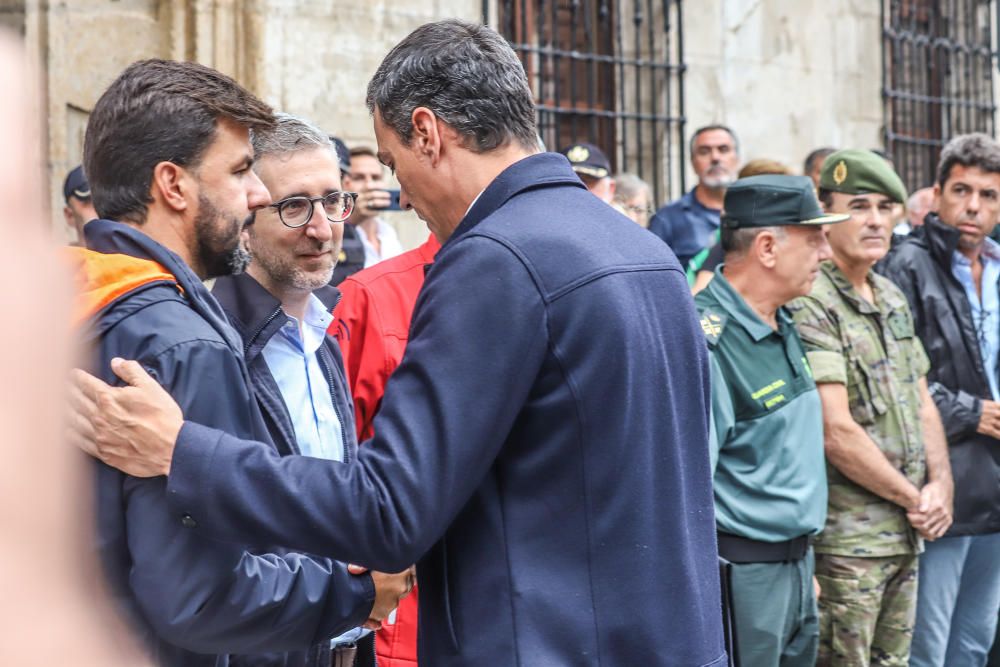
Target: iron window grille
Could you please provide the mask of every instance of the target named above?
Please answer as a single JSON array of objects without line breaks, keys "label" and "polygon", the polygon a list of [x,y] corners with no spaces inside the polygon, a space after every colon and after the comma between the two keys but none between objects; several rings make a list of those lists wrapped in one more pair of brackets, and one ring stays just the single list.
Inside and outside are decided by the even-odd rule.
[{"label": "iron window grille", "polygon": [[483,0],[484,20],[495,23],[521,59],[537,104],[539,134],[549,150],[559,150],[573,143],[585,141],[598,145],[607,154],[614,172],[635,172],[652,186],[655,207],[685,190],[684,158],[684,80],[682,0],[497,0],[495,16],[491,16],[492,0]]},{"label": "iron window grille", "polygon": [[996,19],[996,0],[885,0],[882,5],[883,108],[885,144],[898,172],[910,191],[932,185],[941,147],[956,135],[971,132],[995,133],[994,64],[993,26]]}]

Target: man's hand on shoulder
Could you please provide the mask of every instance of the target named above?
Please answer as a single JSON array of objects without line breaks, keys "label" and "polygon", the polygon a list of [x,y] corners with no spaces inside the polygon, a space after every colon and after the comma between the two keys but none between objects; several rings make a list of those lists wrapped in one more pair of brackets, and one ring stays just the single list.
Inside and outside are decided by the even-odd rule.
[{"label": "man's hand on shoulder", "polygon": [[135,477],[153,477],[169,473],[174,446],[183,422],[181,409],[170,395],[136,362],[116,358],[111,361],[112,371],[127,384],[123,387],[113,387],[81,370],[73,371],[70,394],[69,437],[78,447],[107,464]]},{"label": "man's hand on shoulder", "polygon": [[[410,593],[416,581],[415,565],[401,572],[392,574],[373,571],[371,574],[376,592],[374,604],[368,619],[363,626],[374,631],[380,629],[382,621],[398,606],[400,601]],[[359,575],[367,572],[365,568],[355,565],[349,565],[348,570],[353,574]]]}]

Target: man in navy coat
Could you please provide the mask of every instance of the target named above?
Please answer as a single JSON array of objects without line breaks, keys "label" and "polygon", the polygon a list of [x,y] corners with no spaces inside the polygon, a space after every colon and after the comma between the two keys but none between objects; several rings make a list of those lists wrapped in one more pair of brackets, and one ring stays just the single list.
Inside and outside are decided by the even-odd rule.
[{"label": "man in navy coat", "polygon": [[436,667],[463,665],[725,665],[709,462],[707,353],[682,269],[665,245],[588,193],[562,155],[537,153],[534,103],[523,69],[505,40],[490,28],[448,19],[419,28],[388,53],[367,89],[381,161],[395,172],[402,188],[401,205],[416,210],[443,244],[416,304],[406,355],[387,386],[372,438],[351,465],[276,455],[270,448],[183,419],[178,408],[136,364],[115,362],[130,387],[114,389],[80,372],[77,377],[80,445],[106,462],[138,476],[167,475],[168,497],[179,524],[222,541],[255,538],[390,572],[417,560],[421,590],[420,661]]}]

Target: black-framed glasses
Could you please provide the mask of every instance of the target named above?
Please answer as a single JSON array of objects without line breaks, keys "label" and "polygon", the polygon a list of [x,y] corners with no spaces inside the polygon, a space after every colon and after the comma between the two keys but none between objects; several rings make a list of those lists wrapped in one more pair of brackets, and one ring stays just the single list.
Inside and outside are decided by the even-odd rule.
[{"label": "black-framed glasses", "polygon": [[325,196],[312,198],[301,196],[290,197],[268,206],[277,210],[280,220],[288,228],[298,228],[307,224],[312,217],[316,202],[322,202],[325,217],[330,222],[343,222],[348,218],[354,209],[358,193],[354,192],[332,192]]}]

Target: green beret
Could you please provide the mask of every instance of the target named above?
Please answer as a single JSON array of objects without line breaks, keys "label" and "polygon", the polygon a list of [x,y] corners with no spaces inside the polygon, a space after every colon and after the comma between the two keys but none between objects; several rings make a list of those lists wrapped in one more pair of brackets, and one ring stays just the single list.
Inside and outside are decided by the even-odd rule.
[{"label": "green beret", "polygon": [[820,225],[841,222],[848,219],[849,215],[825,214],[817,201],[812,180],[803,176],[775,175],[761,175],[739,179],[728,187],[724,199],[724,211],[720,221],[723,227],[732,229],[756,227],[802,225]]},{"label": "green beret", "polygon": [[898,175],[884,158],[868,150],[844,149],[826,156],[820,175],[819,188],[849,194],[884,194],[897,203],[905,203],[907,196],[906,189]]}]

